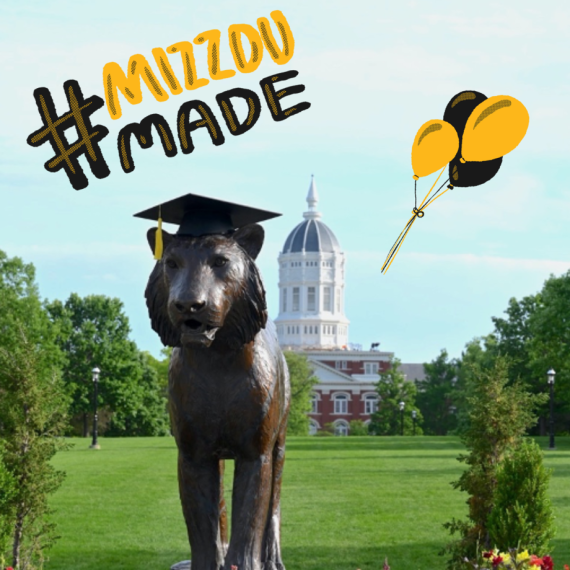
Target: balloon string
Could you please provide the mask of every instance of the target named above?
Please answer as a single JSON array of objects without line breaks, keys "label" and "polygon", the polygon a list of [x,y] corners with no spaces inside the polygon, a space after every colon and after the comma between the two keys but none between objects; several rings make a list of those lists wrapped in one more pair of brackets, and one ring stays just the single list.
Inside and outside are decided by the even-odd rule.
[{"label": "balloon string", "polygon": [[414,205],[414,209],[417,208],[417,180],[414,180],[414,199],[415,197]]},{"label": "balloon string", "polygon": [[[445,167],[444,167],[428,192],[420,205],[420,210],[417,209],[417,200],[413,211],[414,215],[410,219],[398,237],[396,241],[392,247],[384,264],[383,269],[394,254],[394,250],[398,247],[398,243],[400,239],[405,239],[405,235],[411,226],[411,222],[415,219],[416,215],[423,218],[423,210],[420,215],[419,215],[423,205],[430,193],[433,189],[437,183],[442,174]],[[438,191],[442,188],[445,183],[438,190]],[[402,233],[404,235],[402,238]]]},{"label": "balloon string", "polygon": [[[439,193],[441,190],[450,179],[446,180],[430,197],[430,194],[440,178],[445,168],[444,167],[421,203],[419,208],[417,208],[417,199],[415,199],[415,205],[413,211],[413,216],[411,217],[391,248],[381,269],[381,272],[386,273],[396,256],[416,218],[422,218],[424,215],[424,210],[436,199],[442,196],[449,188],[440,194]],[[416,194],[416,183],[415,185],[415,196]]]}]

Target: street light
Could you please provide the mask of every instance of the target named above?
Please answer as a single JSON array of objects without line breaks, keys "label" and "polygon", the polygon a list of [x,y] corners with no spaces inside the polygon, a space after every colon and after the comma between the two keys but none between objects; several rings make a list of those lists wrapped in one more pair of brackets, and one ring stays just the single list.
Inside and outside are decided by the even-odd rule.
[{"label": "street light", "polygon": [[403,437],[404,433],[404,414],[405,402],[401,401],[400,400],[399,404],[401,420],[401,434]]},{"label": "street light", "polygon": [[90,447],[92,449],[100,449],[97,439],[98,433],[97,434],[98,424],[97,402],[98,396],[98,385],[100,370],[97,366],[92,371],[92,378],[94,385],[94,411],[93,434],[92,443]]},{"label": "street light", "polygon": [[416,410],[412,410],[413,429],[413,434],[415,437],[416,433],[416,424],[417,412]]},{"label": "street light", "polygon": [[551,368],[547,373],[547,377],[550,388],[550,436],[549,449],[555,449],[554,422],[554,394],[553,392],[555,380],[555,376],[556,372]]}]

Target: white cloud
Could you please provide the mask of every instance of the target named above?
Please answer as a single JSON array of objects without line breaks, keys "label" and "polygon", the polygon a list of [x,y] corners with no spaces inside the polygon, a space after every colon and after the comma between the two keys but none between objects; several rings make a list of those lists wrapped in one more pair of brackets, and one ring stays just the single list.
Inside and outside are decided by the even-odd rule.
[{"label": "white cloud", "polygon": [[[561,260],[541,259],[515,258],[474,254],[470,253],[446,254],[411,252],[399,252],[398,259],[401,263],[431,265],[444,265],[448,267],[460,265],[464,268],[470,268],[479,269],[484,272],[503,272],[520,271],[559,275],[570,270],[570,258],[565,261]],[[347,252],[347,256],[355,265],[366,261],[374,264],[383,263],[385,257],[384,253],[373,251],[354,251]]]},{"label": "white cloud", "polygon": [[80,257],[85,260],[91,257],[99,260],[103,258],[113,258],[125,256],[140,255],[148,256],[148,246],[144,245],[132,245],[121,243],[91,242],[75,243],[40,245],[41,244],[25,245],[12,244],[4,248],[12,254],[17,256],[49,259],[60,258]]},{"label": "white cloud", "polygon": [[[429,21],[438,26],[442,25],[448,30],[452,30],[463,36],[479,38],[526,38],[544,35],[547,30],[537,22],[537,13],[524,15],[519,8],[498,10],[492,5],[487,5],[479,17],[464,17],[452,15],[432,15],[427,17]],[[478,8],[484,6],[477,3]]]}]

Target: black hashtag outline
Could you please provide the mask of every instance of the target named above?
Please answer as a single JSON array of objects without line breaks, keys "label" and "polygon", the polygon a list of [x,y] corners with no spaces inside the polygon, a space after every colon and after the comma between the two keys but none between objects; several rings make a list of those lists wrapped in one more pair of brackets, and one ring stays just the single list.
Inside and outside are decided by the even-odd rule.
[{"label": "black hashtag outline", "polygon": [[[98,144],[109,132],[107,128],[101,125],[92,126],[89,116],[103,106],[104,102],[100,97],[94,95],[85,100],[77,80],[69,80],[64,83],[64,89],[70,110],[65,114],[58,116],[49,88],[41,87],[34,90],[34,97],[43,123],[42,127],[28,136],[27,142],[30,146],[38,147],[49,141],[55,153],[44,165],[49,172],[56,172],[64,168],[70,182],[75,190],[80,190],[88,186],[88,180],[78,160],[81,155],[85,155],[93,174],[100,179],[108,176],[110,171]],[[74,126],[76,127],[78,139],[72,143],[67,142],[64,131]]]}]

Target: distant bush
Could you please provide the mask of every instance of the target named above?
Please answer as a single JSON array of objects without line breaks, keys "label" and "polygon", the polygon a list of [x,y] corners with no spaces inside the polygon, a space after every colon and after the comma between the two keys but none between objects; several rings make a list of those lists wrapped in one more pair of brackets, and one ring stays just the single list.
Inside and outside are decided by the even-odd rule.
[{"label": "distant bush", "polygon": [[368,426],[361,420],[351,420],[349,426],[349,436],[362,436],[369,435],[369,430]]}]

